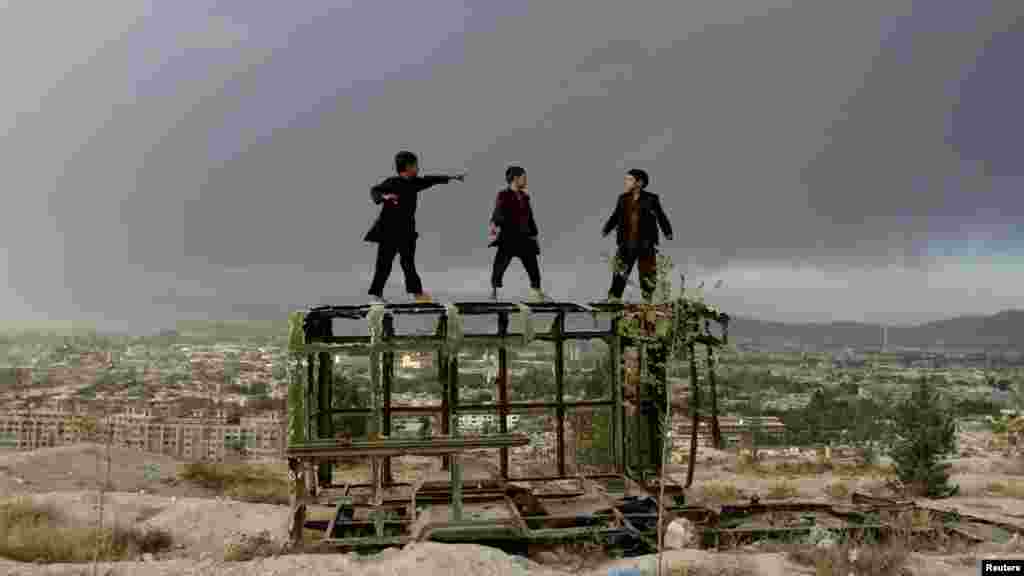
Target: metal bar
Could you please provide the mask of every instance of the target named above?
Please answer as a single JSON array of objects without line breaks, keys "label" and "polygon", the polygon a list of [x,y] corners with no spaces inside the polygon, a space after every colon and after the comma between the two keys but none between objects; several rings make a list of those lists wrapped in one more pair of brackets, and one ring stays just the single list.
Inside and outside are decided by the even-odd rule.
[{"label": "metal bar", "polygon": [[[333,355],[321,351],[318,355],[317,402],[317,438],[334,438],[332,415],[323,410],[331,408]],[[330,484],[333,465],[329,462],[322,462],[317,471],[319,485]]]},{"label": "metal bar", "polygon": [[[508,432],[509,399],[508,394],[508,347],[500,346],[498,350],[498,385],[499,407],[499,431],[504,434]],[[506,480],[509,476],[510,451],[506,448],[502,448],[499,453],[501,477]],[[505,337],[508,331],[509,317],[509,312],[500,312],[498,318],[498,330],[499,336]]]},{"label": "metal bar", "polygon": [[687,353],[689,361],[690,373],[690,392],[691,414],[692,418],[688,468],[687,469],[687,478],[685,486],[688,489],[692,484],[694,475],[696,459],[699,426],[700,392],[696,363],[695,348],[694,344],[690,343],[687,348]]},{"label": "metal bar", "polygon": [[[565,477],[561,476],[525,476],[519,477],[510,478],[510,480],[518,482],[544,482],[562,480],[575,478],[575,476],[569,476]],[[613,473],[606,473],[602,474],[590,474],[585,477],[589,479],[617,479],[622,478],[621,474]],[[539,497],[542,495],[535,495]]]},{"label": "metal bar", "polygon": [[[383,435],[391,436],[391,405],[392,387],[394,372],[395,356],[393,351],[388,351],[383,353],[382,377],[383,381]],[[389,342],[394,335],[394,317],[390,314],[386,314],[383,319],[383,337],[385,342]],[[393,480],[391,472],[391,457],[385,457],[382,462],[383,466],[382,473],[384,483],[389,486]]]},{"label": "metal bar", "polygon": [[[450,398],[449,411],[451,435],[455,437],[459,437],[458,418],[458,357],[456,353],[448,357],[449,367],[448,377]],[[462,489],[462,465],[459,453],[450,454],[451,464],[452,498],[451,517],[452,521],[461,521],[463,512]]]},{"label": "metal bar", "polygon": [[647,460],[641,460],[641,468],[646,469],[657,459],[654,449],[656,443],[655,430],[658,424],[657,415],[653,401],[654,394],[649,369],[649,361],[648,344],[641,339],[637,344],[639,356],[639,369],[638,398],[642,413],[644,407],[651,411],[645,420],[645,441],[641,449],[638,442],[637,447],[641,453],[647,453]]},{"label": "metal bar", "polygon": [[565,416],[564,393],[564,373],[565,369],[564,354],[564,341],[560,338],[564,327],[564,313],[559,313],[556,318],[551,331],[555,333],[555,366],[556,400],[557,404],[556,411],[557,427],[556,431],[557,461],[558,472],[560,476],[566,476],[565,447]]},{"label": "metal bar", "polygon": [[371,439],[376,438],[380,433],[378,413],[379,409],[379,402],[378,391],[380,384],[380,366],[381,355],[377,352],[373,352],[370,356],[369,368],[370,376],[370,390],[371,394],[370,403],[370,417],[368,423],[368,434]]},{"label": "metal bar", "polygon": [[336,441],[307,442],[300,444],[290,444],[286,451],[286,457],[321,458],[332,456],[338,457],[361,456],[392,456],[404,454],[449,454],[467,450],[522,446],[529,445],[529,437],[523,434],[505,434],[468,437],[433,437],[429,439],[384,439],[372,441],[354,441],[350,442]]},{"label": "metal bar", "polygon": [[[448,356],[448,350],[443,347],[437,351],[438,378],[442,386],[442,407],[441,426],[442,434],[446,436],[450,435],[450,426],[451,408],[449,400],[449,386],[448,373],[449,369]],[[447,331],[447,318],[443,316],[438,319],[438,323],[435,334],[445,340]],[[442,460],[442,470],[449,470],[451,461],[448,456],[444,456]]]},{"label": "metal bar", "polygon": [[[369,372],[370,370],[371,414],[368,424],[368,435],[371,441],[377,440],[380,434],[380,412],[379,398],[381,362],[381,353],[377,351],[373,351],[370,355]],[[379,477],[378,462],[377,458],[371,458],[370,467],[371,482],[374,487],[374,492],[373,497],[375,501],[378,496],[377,487],[377,482]]]},{"label": "metal bar", "polygon": [[[327,337],[298,347],[295,351],[304,353],[327,352],[362,352],[400,350],[435,350],[444,345],[440,339],[432,335],[397,335],[390,343],[381,342],[375,345],[371,344],[370,336],[337,336]],[[465,334],[462,346],[468,348],[501,346],[518,347],[522,345],[521,335],[511,332],[503,336],[492,334]],[[562,340],[584,340],[608,338],[608,331],[583,331],[567,332],[562,336]],[[545,332],[534,333],[534,339],[540,341],[555,342],[555,336]]]},{"label": "metal bar", "polygon": [[322,545],[344,548],[381,547],[403,546],[413,541],[412,537],[402,536],[400,537],[386,537],[380,538],[374,537],[352,538],[344,538],[340,539],[332,538],[323,538],[318,543]]},{"label": "metal bar", "polygon": [[[570,302],[545,302],[541,303],[526,303],[534,313],[556,313],[563,312],[580,314],[598,312],[613,312],[625,309],[630,305],[601,302],[584,305]],[[367,305],[356,305],[354,306],[318,306],[307,310],[307,318],[342,318],[356,320],[365,318],[371,307]],[[454,304],[462,315],[484,315],[502,312],[518,312],[518,304],[498,302],[455,302]],[[435,303],[411,303],[409,304],[386,304],[386,311],[403,315],[445,314],[445,306]]]},{"label": "metal bar", "polygon": [[[370,335],[345,335],[343,336],[326,336],[315,340],[314,345],[319,346],[325,346],[330,349],[349,350],[370,344]],[[466,343],[471,345],[475,343],[483,345],[507,344],[513,345],[521,341],[521,333],[506,331],[505,335],[485,333],[465,333]],[[389,348],[403,348],[407,346],[418,346],[426,344],[434,346],[439,346],[443,344],[443,340],[435,335],[419,334],[396,334],[394,342]],[[566,330],[561,337],[567,340],[590,339],[602,339],[609,336],[609,330],[580,329],[582,330]],[[553,335],[549,332],[540,331],[534,335],[541,339],[553,339]],[[507,312],[498,312],[499,316],[510,314]]]},{"label": "metal bar", "polygon": [[[534,402],[530,401],[514,402],[508,402],[508,410],[513,411],[546,410],[555,409],[562,407],[605,407],[614,405],[614,400],[584,400],[582,401],[568,401],[560,403],[556,401],[552,402]],[[461,404],[459,409],[463,412],[480,411],[493,411],[501,409],[500,398],[498,403]]]},{"label": "metal bar", "polygon": [[[400,415],[419,414],[431,414],[443,411],[443,406],[392,406],[390,411],[392,416]],[[340,409],[333,409],[326,411],[332,414],[355,415],[368,415],[373,413],[372,408],[344,408]]]},{"label": "metal bar", "polygon": [[622,353],[621,337],[618,333],[620,322],[620,318],[613,318],[612,323],[612,333],[609,343],[609,351],[610,373],[613,403],[612,432],[613,460],[616,472],[622,475],[625,471],[624,428],[622,371],[624,370]]},{"label": "metal bar", "polygon": [[306,423],[306,439],[309,440],[317,438],[313,433],[314,427],[312,412],[317,409],[314,400],[316,398],[315,393],[316,382],[315,375],[315,368],[316,356],[312,353],[306,355],[307,363],[307,373],[305,401]]}]

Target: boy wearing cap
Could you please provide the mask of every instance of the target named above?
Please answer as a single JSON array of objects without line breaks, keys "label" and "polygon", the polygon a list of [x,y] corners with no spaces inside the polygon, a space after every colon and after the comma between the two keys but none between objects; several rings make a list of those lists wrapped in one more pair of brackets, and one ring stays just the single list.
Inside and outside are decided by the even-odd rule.
[{"label": "boy wearing cap", "polygon": [[616,268],[608,296],[610,302],[620,302],[629,276],[634,264],[638,264],[641,289],[644,300],[650,302],[657,284],[657,247],[659,243],[659,227],[669,241],[673,236],[671,225],[663,209],[658,195],[648,191],[649,176],[644,170],[630,169],[624,179],[624,193],[620,195],[615,210],[604,226],[602,235],[607,236],[613,229],[617,230],[617,241]]}]

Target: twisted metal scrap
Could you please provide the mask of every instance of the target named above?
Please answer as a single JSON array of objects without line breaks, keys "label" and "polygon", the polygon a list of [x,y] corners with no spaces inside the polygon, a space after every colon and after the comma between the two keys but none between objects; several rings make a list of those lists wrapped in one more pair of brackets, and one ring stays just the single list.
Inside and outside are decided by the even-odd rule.
[{"label": "twisted metal scrap", "polygon": [[531,312],[529,306],[523,303],[519,303],[518,306],[519,310],[518,319],[522,326],[523,342],[524,346],[529,344],[533,340],[534,336],[533,322],[531,316]]}]

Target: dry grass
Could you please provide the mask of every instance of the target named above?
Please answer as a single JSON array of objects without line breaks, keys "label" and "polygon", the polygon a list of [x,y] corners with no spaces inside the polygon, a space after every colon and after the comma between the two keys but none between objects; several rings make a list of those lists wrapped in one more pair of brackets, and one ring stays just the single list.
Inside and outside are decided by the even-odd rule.
[{"label": "dry grass", "polygon": [[843,462],[827,461],[823,459],[794,461],[783,461],[772,464],[761,461],[755,461],[749,458],[741,458],[732,470],[736,473],[742,475],[762,477],[774,477],[779,476],[793,478],[812,476],[817,476],[830,472],[836,475],[850,478],[865,477],[890,477],[893,472],[891,468],[885,466],[871,465],[864,465],[853,462]]},{"label": "dry grass", "polygon": [[801,546],[791,549],[787,555],[792,562],[814,568],[816,576],[847,576],[851,574],[859,576],[902,576],[910,574],[907,564],[910,556],[909,550],[901,543],[895,542],[890,544],[858,546],[849,543],[830,547]]},{"label": "dry grass", "polygon": [[669,576],[755,576],[759,573],[754,563],[750,561],[742,561],[737,564],[729,564],[719,561],[709,565],[701,564],[681,564],[672,566],[663,572]]},{"label": "dry grass", "polygon": [[701,485],[699,489],[699,494],[702,500],[712,502],[725,503],[737,501],[739,498],[739,492],[737,488],[734,484],[723,482],[709,482]]},{"label": "dry grass", "polygon": [[218,492],[235,499],[252,503],[285,504],[290,503],[290,485],[284,476],[268,467],[250,464],[232,464],[197,462],[185,464],[179,475],[182,479]]},{"label": "dry grass", "polygon": [[826,494],[831,498],[837,500],[842,500],[847,498],[851,495],[851,490],[848,484],[843,481],[837,481],[827,484],[824,490]]},{"label": "dry grass", "polygon": [[799,493],[797,487],[788,481],[782,480],[783,481],[774,482],[768,489],[765,494],[766,498],[780,500],[780,499],[795,498]]},{"label": "dry grass", "polygon": [[225,561],[249,561],[258,558],[276,555],[282,552],[281,546],[273,541],[270,537],[269,532],[264,531],[255,535],[243,535],[239,541],[229,543],[225,546],[224,557]]},{"label": "dry grass", "polygon": [[1014,480],[1005,481],[991,482],[985,487],[988,492],[999,496],[1018,499],[1024,499],[1024,481]]},{"label": "dry grass", "polygon": [[52,506],[37,504],[28,499],[16,499],[0,503],[0,556],[21,562],[66,563],[91,562],[98,549],[100,560],[126,560],[147,553],[157,553],[170,549],[173,543],[171,535],[167,531],[153,530],[146,531],[118,527],[100,530],[89,526],[76,526],[65,518]]}]

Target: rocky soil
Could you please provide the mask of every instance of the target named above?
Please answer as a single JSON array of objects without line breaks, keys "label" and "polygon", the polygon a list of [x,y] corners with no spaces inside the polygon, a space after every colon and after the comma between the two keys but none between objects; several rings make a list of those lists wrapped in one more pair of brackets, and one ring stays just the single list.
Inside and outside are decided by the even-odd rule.
[{"label": "rocky soil", "polygon": [[[169,530],[177,547],[160,557],[149,556],[134,562],[100,563],[97,574],[150,576],[204,574],[249,576],[336,575],[472,574],[476,576],[549,575],[560,574],[607,575],[610,568],[634,566],[654,570],[653,556],[619,560],[581,569],[582,559],[548,554],[529,560],[480,546],[418,543],[366,557],[349,554],[292,554],[240,562],[224,561],[225,545],[263,533],[277,546],[284,541],[288,510],[283,506],[247,503],[216,497],[208,490],[173,481],[181,464],[171,459],[122,449],[112,450],[111,492],[104,495],[104,523]],[[0,495],[22,495],[54,505],[72,521],[95,522],[98,504],[96,487],[106,474],[105,465],[97,469],[96,462],[104,447],[86,445],[0,455]],[[991,492],[993,482],[1012,484],[1024,480],[1022,468],[1016,460],[980,452],[967,454],[955,462],[953,481],[961,484],[961,495],[932,504],[1011,522],[1024,522],[1024,498]],[[737,463],[736,455],[709,450],[701,452],[694,493],[696,500],[704,485],[730,485],[739,499],[767,494],[781,481],[793,486],[792,498],[829,499],[826,487],[840,481],[860,490],[881,490],[881,478],[844,476],[837,473],[782,478],[746,473]],[[668,551],[663,557],[669,566],[702,566],[706,574],[785,576],[815,573],[807,566],[795,564],[780,551],[754,546],[726,553],[689,549]],[[1024,558],[1024,547],[1015,539],[1009,543],[987,545],[963,554],[913,554],[909,563],[914,575],[974,575],[979,557]],[[37,565],[0,560],[0,574],[31,576],[93,574],[91,565]],[[677,468],[678,480],[685,480],[685,469]]]}]

